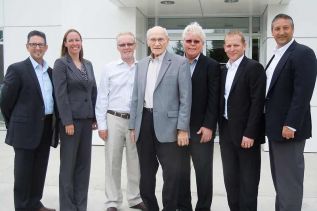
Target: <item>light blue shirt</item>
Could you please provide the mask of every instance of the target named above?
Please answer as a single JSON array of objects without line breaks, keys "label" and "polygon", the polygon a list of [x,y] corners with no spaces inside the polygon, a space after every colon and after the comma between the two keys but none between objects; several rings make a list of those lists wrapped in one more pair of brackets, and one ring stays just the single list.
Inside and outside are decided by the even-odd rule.
[{"label": "light blue shirt", "polygon": [[30,59],[36,74],[40,87],[45,107],[45,114],[53,114],[54,107],[53,92],[53,88],[52,83],[49,76],[48,71],[47,71],[49,67],[46,61],[43,61],[43,66],[42,64],[38,64],[32,57],[29,57]]}]

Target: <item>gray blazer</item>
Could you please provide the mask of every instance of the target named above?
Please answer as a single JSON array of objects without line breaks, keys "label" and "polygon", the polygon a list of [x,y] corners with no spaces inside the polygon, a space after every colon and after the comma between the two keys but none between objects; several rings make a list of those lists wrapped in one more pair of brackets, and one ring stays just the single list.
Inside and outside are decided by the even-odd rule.
[{"label": "gray blazer", "polygon": [[[157,79],[153,96],[153,117],[155,134],[159,142],[173,142],[177,140],[177,129],[187,131],[189,131],[189,126],[191,106],[191,79],[189,65],[185,58],[166,52],[162,62],[161,68]],[[138,140],[141,125],[143,110],[148,67],[150,59],[150,57],[146,57],[137,63],[136,69],[135,80],[131,105],[129,129],[135,129],[135,138]]]},{"label": "gray blazer", "polygon": [[95,119],[95,115],[94,111],[96,100],[97,91],[95,79],[92,65],[90,61],[84,59],[83,64],[87,70],[88,81],[82,79],[81,74],[73,62],[69,55],[67,55],[56,60],[54,64],[53,75],[52,73],[54,86],[56,102],[59,110],[59,115],[63,125],[67,125],[72,124],[74,119],[86,119],[88,118]]}]

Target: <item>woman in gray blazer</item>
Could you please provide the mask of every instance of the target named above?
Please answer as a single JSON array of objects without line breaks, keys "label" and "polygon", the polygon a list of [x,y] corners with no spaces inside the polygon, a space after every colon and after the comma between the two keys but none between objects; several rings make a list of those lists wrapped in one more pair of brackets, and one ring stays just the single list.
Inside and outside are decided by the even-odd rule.
[{"label": "woman in gray blazer", "polygon": [[69,29],[64,35],[61,52],[61,57],[55,61],[53,73],[53,79],[56,101],[58,108],[61,121],[60,128],[61,131],[60,136],[61,144],[60,155],[59,194],[60,200],[60,211],[83,211],[87,210],[87,199],[89,182],[91,158],[91,152],[92,130],[96,128],[95,114],[94,114],[97,90],[93,69],[91,62],[83,58],[82,38],[79,32],[73,29]]}]

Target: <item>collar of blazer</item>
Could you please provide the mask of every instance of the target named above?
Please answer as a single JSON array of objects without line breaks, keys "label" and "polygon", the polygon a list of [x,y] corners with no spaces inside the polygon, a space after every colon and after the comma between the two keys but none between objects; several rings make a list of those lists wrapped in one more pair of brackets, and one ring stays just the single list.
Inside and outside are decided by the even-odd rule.
[{"label": "collar of blazer", "polygon": [[161,67],[159,71],[158,77],[156,83],[154,91],[156,89],[162,80],[162,79],[169,67],[172,61],[172,54],[170,54],[170,53],[166,51],[166,53],[163,59]]},{"label": "collar of blazer", "polygon": [[247,65],[248,59],[246,56],[244,56],[240,64],[239,65],[236,73],[233,80],[230,91],[228,98],[229,98],[232,91],[235,87],[235,84],[236,86],[238,80],[241,75],[241,74],[245,68],[246,63]]},{"label": "collar of blazer", "polygon": [[291,53],[295,48],[298,42],[294,41],[285,52],[279,61],[274,71],[268,91],[267,96],[270,92],[270,91],[277,80],[279,76],[282,71],[284,66],[288,59]]},{"label": "collar of blazer", "polygon": [[[81,81],[83,81],[82,78],[82,76],[80,72],[74,63],[71,57],[67,54],[66,53],[65,58],[67,62],[67,64],[69,68],[76,77]],[[92,77],[92,72],[91,65],[89,65],[89,61],[88,61],[85,59],[82,60],[82,65],[84,65],[87,74],[88,80],[90,80],[94,77]]]},{"label": "collar of blazer", "polygon": [[36,87],[37,92],[43,103],[44,105],[44,102],[40,86],[38,79],[35,72],[34,68],[30,59],[31,58],[27,58],[24,62],[27,68],[26,68],[29,72],[29,74],[33,82],[32,85],[33,83]]}]

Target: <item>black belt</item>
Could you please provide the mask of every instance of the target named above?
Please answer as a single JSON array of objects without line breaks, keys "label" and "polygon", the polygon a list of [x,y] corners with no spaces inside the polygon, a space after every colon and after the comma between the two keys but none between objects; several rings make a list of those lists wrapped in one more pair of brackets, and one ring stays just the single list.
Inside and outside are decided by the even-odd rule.
[{"label": "black belt", "polygon": [[144,107],[144,110],[149,112],[153,113],[153,108],[148,108]]},{"label": "black belt", "polygon": [[120,117],[124,119],[129,119],[130,118],[130,114],[128,113],[122,113],[111,110],[108,110],[107,113]]}]

